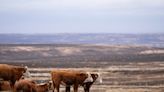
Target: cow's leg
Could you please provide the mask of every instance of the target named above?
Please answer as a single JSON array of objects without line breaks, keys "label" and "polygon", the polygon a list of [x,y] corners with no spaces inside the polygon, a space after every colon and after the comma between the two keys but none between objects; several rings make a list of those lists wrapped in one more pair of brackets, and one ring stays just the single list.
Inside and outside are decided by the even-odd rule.
[{"label": "cow's leg", "polygon": [[87,87],[85,90],[85,92],[89,92],[90,88],[91,87]]},{"label": "cow's leg", "polygon": [[70,92],[70,86],[68,85],[66,85],[66,92]]},{"label": "cow's leg", "polygon": [[53,83],[54,88],[53,92],[55,92],[55,87],[56,89],[56,91],[59,92],[60,84],[60,80],[54,80]]},{"label": "cow's leg", "polygon": [[55,88],[56,86],[54,80],[53,82],[53,92],[55,92]]},{"label": "cow's leg", "polygon": [[78,84],[75,84],[74,87],[74,92],[78,92]]},{"label": "cow's leg", "polygon": [[57,84],[56,87],[57,92],[61,91],[60,90],[60,84]]},{"label": "cow's leg", "polygon": [[83,85],[84,89],[85,92],[89,92],[91,85],[90,83],[86,83]]},{"label": "cow's leg", "polygon": [[11,80],[10,83],[11,88],[13,91],[14,88],[15,80]]},{"label": "cow's leg", "polygon": [[86,88],[86,91],[84,92],[89,92],[91,86],[89,84]]},{"label": "cow's leg", "polygon": [[91,88],[87,87],[85,89],[84,87],[84,92],[89,92],[89,89]]}]

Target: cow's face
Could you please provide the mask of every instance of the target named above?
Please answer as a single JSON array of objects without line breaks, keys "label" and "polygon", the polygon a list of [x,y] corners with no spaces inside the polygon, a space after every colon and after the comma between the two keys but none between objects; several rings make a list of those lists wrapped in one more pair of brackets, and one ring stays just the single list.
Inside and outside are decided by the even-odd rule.
[{"label": "cow's face", "polygon": [[84,82],[84,83],[89,82],[93,82],[93,77],[92,79],[91,73],[87,72],[87,77]]},{"label": "cow's face", "polygon": [[92,73],[91,75],[93,79],[93,81],[96,81],[99,76],[97,73]]},{"label": "cow's face", "polygon": [[18,81],[20,78],[24,79],[25,78],[29,78],[30,77],[30,73],[27,66],[23,67],[14,67],[15,71],[16,70],[18,80],[17,78]]},{"label": "cow's face", "polygon": [[23,75],[25,78],[29,78],[30,77],[30,73],[27,66],[25,66],[24,69],[24,71],[22,71]]},{"label": "cow's face", "polygon": [[98,83],[102,83],[102,76],[101,78],[100,73],[92,73],[91,75],[93,79],[93,81],[97,81]]},{"label": "cow's face", "polygon": [[49,90],[49,83],[45,83],[37,85],[37,90],[40,92],[48,92]]},{"label": "cow's face", "polygon": [[53,83],[54,82],[50,81],[48,83],[48,88],[49,90],[53,90],[54,86],[53,88]]}]

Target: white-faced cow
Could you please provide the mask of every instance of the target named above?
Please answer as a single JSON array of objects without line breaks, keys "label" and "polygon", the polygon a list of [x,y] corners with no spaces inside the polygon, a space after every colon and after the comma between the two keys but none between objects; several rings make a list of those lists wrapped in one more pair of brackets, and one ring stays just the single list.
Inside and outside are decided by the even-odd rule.
[{"label": "white-faced cow", "polygon": [[[102,83],[102,79],[99,73],[91,73],[91,77],[93,78],[93,81],[89,82],[91,81],[86,82],[85,81],[82,85],[84,89],[85,92],[89,92],[91,87],[95,81],[99,81],[97,82]],[[66,88],[66,92],[70,92],[70,85],[67,85]]]},{"label": "white-faced cow", "polygon": [[69,87],[69,86],[73,85],[74,91],[75,92],[79,91],[78,90],[78,87],[83,85],[83,83],[89,82],[93,82],[93,78],[92,78],[90,73],[82,72],[78,71],[64,70],[53,70],[52,72],[51,70],[51,75],[53,83],[54,88],[54,92],[56,87],[57,92],[59,92],[60,84],[61,84],[65,85]]}]

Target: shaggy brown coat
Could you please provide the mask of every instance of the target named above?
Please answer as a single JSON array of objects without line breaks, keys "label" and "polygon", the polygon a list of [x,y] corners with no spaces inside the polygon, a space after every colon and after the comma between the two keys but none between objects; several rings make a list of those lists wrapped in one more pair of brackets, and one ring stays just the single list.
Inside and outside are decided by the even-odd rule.
[{"label": "shaggy brown coat", "polygon": [[[89,92],[91,87],[96,80],[99,76],[97,73],[91,73],[91,75],[93,79],[93,81],[91,82],[86,82],[82,84],[83,87],[85,92]],[[68,84],[66,87],[66,92],[70,92],[70,86]]]},{"label": "shaggy brown coat", "polygon": [[60,84],[63,84],[68,86],[73,85],[74,91],[75,92],[79,91],[78,90],[78,86],[83,84],[83,83],[88,76],[88,74],[83,72],[74,71],[68,70],[53,70],[52,72],[51,70],[51,75],[53,83],[54,88],[54,92],[56,87],[57,92],[59,92]]},{"label": "shaggy brown coat", "polygon": [[36,83],[32,81],[28,80],[22,80],[24,79],[17,81],[14,86],[14,92],[37,92],[36,87]]},{"label": "shaggy brown coat", "polygon": [[10,65],[4,64],[0,64],[0,77],[1,79],[6,81],[10,81],[11,88],[12,87],[13,87],[16,81],[19,80],[26,71],[27,69],[23,67]]},{"label": "shaggy brown coat", "polygon": [[40,84],[34,83],[36,82],[29,80],[25,80],[24,79],[17,81],[15,84],[14,88],[14,92],[48,92],[49,90],[49,83]]},{"label": "shaggy brown coat", "polygon": [[8,91],[12,90],[11,85],[10,87],[10,82],[9,81],[5,81],[1,80],[0,83],[0,91]]}]

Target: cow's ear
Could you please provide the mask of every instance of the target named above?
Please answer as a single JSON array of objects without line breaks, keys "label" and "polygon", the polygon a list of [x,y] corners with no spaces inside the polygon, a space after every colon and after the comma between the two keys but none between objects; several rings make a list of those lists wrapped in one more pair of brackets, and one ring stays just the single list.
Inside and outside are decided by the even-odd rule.
[{"label": "cow's ear", "polygon": [[95,76],[97,77],[101,76],[97,73],[95,73]]},{"label": "cow's ear", "polygon": [[92,73],[91,76],[95,76],[96,75]]}]

